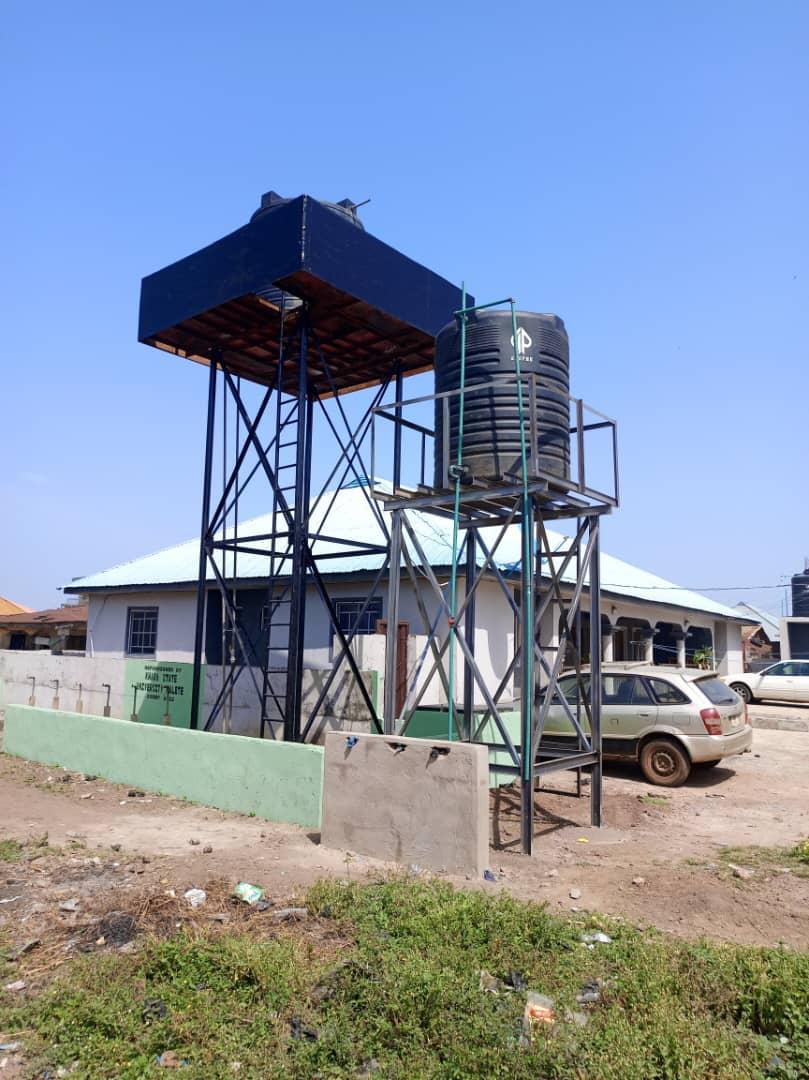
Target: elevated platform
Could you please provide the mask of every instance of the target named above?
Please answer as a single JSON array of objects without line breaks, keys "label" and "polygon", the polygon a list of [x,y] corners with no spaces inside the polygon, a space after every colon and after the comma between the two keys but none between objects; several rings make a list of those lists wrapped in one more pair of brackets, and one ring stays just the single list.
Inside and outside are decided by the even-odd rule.
[{"label": "elevated platform", "polygon": [[[208,246],[142,280],[138,340],[206,365],[218,350],[232,373],[269,387],[277,385],[282,326],[279,290],[305,303],[308,339],[307,376],[310,397],[325,397],[379,384],[399,370],[405,376],[433,368],[434,336],[462,304],[462,292],[446,280],[376,238],[308,195],[301,195]],[[283,368],[281,389],[298,393],[298,349],[288,351]],[[295,339],[304,307],[292,304],[284,309],[283,340]]]}]

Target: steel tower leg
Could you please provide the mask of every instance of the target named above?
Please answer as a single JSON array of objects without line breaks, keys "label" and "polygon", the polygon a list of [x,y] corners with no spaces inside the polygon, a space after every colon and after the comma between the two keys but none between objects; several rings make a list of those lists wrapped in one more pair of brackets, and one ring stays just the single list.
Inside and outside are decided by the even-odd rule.
[{"label": "steel tower leg", "polygon": [[591,825],[600,826],[602,822],[602,755],[601,710],[602,691],[601,680],[601,636],[600,613],[600,519],[594,515],[590,517],[590,532],[593,540],[590,561],[590,617],[591,639],[591,738],[592,749],[597,753],[597,759],[592,768],[591,779]]},{"label": "steel tower leg", "polygon": [[216,354],[210,357],[209,371],[208,400],[201,525],[194,654],[193,681],[192,685],[190,727],[197,730],[201,699],[201,680],[205,619],[207,563],[210,539],[209,535],[211,490],[214,442],[216,386],[219,356]]},{"label": "steel tower leg", "polygon": [[[471,741],[474,715],[474,672],[471,664],[465,659],[464,668],[463,699],[463,730],[459,736],[466,741]],[[468,529],[466,539],[465,599],[469,597],[476,575],[476,535],[474,529]],[[475,656],[476,595],[472,593],[472,599],[468,601],[464,617],[464,636],[471,655]]]},{"label": "steel tower leg", "polygon": [[533,674],[534,637],[533,598],[535,549],[534,544],[534,510],[533,499],[527,499],[524,506],[521,528],[529,538],[529,544],[523,543],[523,552],[521,566],[521,629],[522,643],[521,666],[521,749],[520,753],[521,773],[521,841],[523,853],[530,855],[533,849],[534,756],[534,698],[535,682]]},{"label": "steel tower leg", "polygon": [[397,510],[392,513],[390,540],[389,580],[385,664],[384,710],[383,721],[385,734],[395,734],[395,726],[398,634],[399,599],[400,591],[402,536],[402,510]]},{"label": "steel tower leg", "polygon": [[303,676],[303,666],[307,573],[307,555],[311,461],[313,404],[308,398],[308,324],[304,313],[300,326],[299,370],[297,401],[298,422],[292,536],[291,594],[288,661],[289,667],[286,688],[284,727],[284,741],[300,741]]}]

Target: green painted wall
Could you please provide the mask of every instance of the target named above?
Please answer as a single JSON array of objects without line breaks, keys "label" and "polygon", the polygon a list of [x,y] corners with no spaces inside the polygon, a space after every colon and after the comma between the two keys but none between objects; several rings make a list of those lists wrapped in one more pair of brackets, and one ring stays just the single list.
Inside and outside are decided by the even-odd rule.
[{"label": "green painted wall", "polygon": [[[176,727],[190,728],[191,716],[191,703],[194,665],[189,663],[131,659],[126,661],[124,681],[124,718],[145,723]],[[203,665],[200,678],[204,686],[204,669]]]},{"label": "green painted wall", "polygon": [[[416,709],[405,733],[406,737],[447,740],[448,736],[448,709]],[[502,710],[500,715],[509,734],[515,744],[519,744],[521,736],[519,712],[511,710]],[[484,726],[478,741],[484,743],[502,743],[502,737],[491,717]],[[513,765],[513,761],[507,751],[489,750],[489,764]],[[491,787],[511,783],[514,778],[506,774],[491,773]],[[475,714],[478,718],[482,715],[482,711]],[[457,734],[453,733],[453,738],[457,738]]]},{"label": "green painted wall", "polygon": [[163,794],[174,795],[226,810],[253,813],[268,820],[318,827],[321,822],[324,752],[322,747],[203,732],[25,706],[7,705],[2,750],[13,755],[90,774]]}]

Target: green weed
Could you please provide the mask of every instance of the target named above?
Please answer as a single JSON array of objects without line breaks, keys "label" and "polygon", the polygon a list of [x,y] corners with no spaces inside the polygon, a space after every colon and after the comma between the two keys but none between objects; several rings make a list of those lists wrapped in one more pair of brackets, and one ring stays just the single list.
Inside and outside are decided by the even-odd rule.
[{"label": "green weed", "polygon": [[[319,883],[309,893],[310,922],[294,937],[150,940],[135,956],[93,955],[81,959],[39,996],[25,1001],[0,994],[0,1030],[23,1032],[33,1075],[77,1062],[75,1076],[128,1080],[162,1076],[156,1057],[170,1049],[187,1063],[182,1075],[189,1080],[233,1077],[236,1061],[240,1080],[377,1077],[381,1080],[496,1078],[516,1080],[735,1080],[809,1076],[809,956],[785,950],[683,942],[592,916],[571,922],[503,894],[456,891],[442,883],[399,878],[370,885]],[[522,1040],[523,990],[484,993],[479,985],[482,968],[501,980],[511,979],[556,1000],[557,1023],[526,1046]],[[601,1001],[586,1008],[586,1027],[573,1021],[576,993],[590,980],[601,979]],[[585,949],[580,935],[596,928],[608,932],[612,942]]]},{"label": "green weed", "polygon": [[792,848],[766,847],[757,846],[724,848],[719,852],[719,858],[725,863],[741,865],[767,873],[777,873],[787,869],[795,876],[809,878],[809,841],[805,841]]},{"label": "green weed", "polygon": [[0,841],[0,862],[16,862],[20,861],[23,851],[22,845],[15,839],[8,838]]}]

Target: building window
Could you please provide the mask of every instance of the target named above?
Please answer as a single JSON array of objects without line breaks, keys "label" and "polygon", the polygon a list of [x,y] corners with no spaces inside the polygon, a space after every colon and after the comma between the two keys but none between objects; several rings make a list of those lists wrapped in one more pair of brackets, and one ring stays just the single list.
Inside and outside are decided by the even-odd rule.
[{"label": "building window", "polygon": [[154,657],[156,652],[158,612],[158,607],[128,607],[126,641],[126,654],[132,656],[143,656]]},{"label": "building window", "polygon": [[[366,602],[366,598],[337,599],[334,603],[335,611],[340,630],[347,637],[352,630],[357,634],[375,634],[377,622],[382,618],[382,597],[372,597],[368,603],[367,607],[358,624],[357,618]],[[335,637],[333,626],[331,631],[332,641]]]}]

